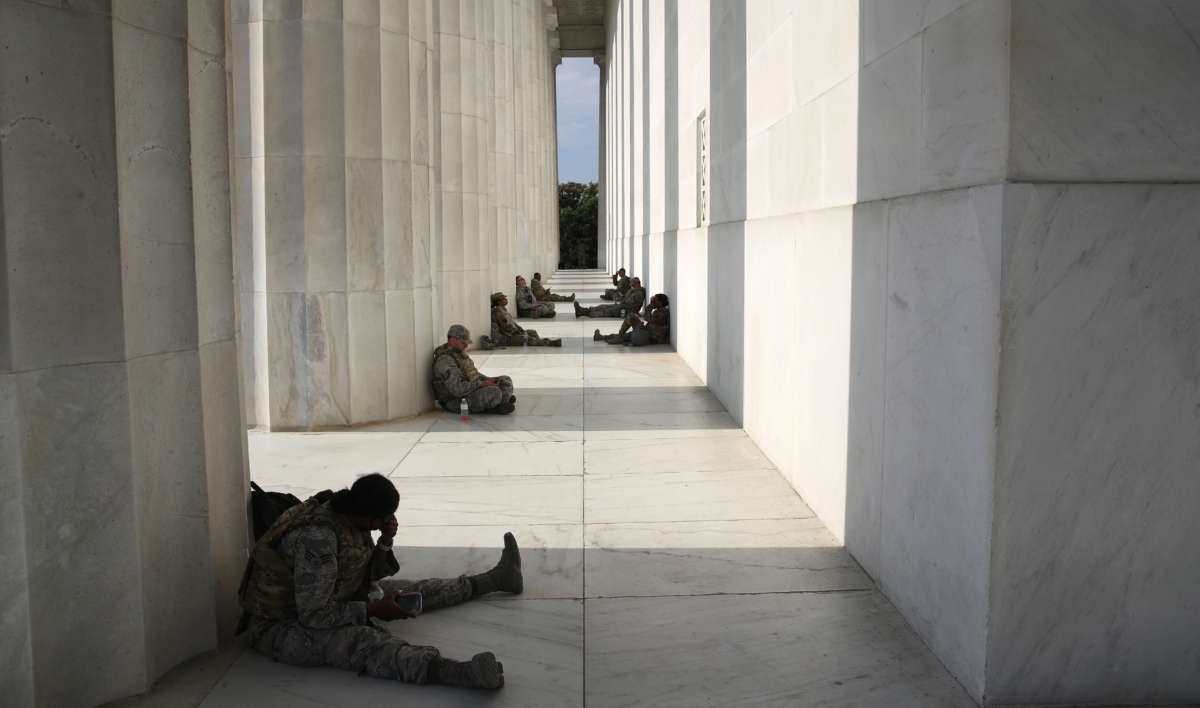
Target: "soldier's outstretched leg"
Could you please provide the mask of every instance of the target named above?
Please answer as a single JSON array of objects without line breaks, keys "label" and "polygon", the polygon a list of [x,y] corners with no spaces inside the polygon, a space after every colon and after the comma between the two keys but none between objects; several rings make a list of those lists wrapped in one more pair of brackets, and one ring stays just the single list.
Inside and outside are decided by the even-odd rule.
[{"label": "soldier's outstretched leg", "polygon": [[467,397],[470,413],[484,413],[488,412],[505,413],[511,412],[511,403],[507,402],[508,397],[499,386],[484,386],[470,393]]}]

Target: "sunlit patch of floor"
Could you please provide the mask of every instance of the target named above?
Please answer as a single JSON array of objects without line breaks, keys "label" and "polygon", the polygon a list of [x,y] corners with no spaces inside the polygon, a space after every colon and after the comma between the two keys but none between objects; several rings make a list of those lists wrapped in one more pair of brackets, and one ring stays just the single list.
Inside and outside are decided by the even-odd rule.
[{"label": "sunlit patch of floor", "polygon": [[[485,375],[509,374],[517,385],[517,412],[510,417],[474,416],[467,422],[444,412],[349,432],[250,435],[251,475],[265,487],[305,494],[346,485],[360,474],[379,472],[393,478],[401,494],[398,552],[404,577],[454,575],[485,570],[496,561],[504,530],[513,530],[522,544],[527,591],[519,597],[497,596],[391,625],[392,631],[412,642],[437,645],[445,655],[459,659],[490,648],[505,665],[506,687],[496,694],[392,683],[337,670],[289,667],[248,651],[237,659],[205,699],[203,706],[487,705],[707,705],[972,706],[967,696],[692,371],[667,347],[628,348],[592,341],[592,330],[616,331],[614,319],[575,319],[571,303],[557,303],[558,317],[522,322],[542,335],[564,337],[563,349],[507,349],[477,353],[476,360]],[[598,272],[559,273],[548,285],[557,292],[577,292],[583,304],[595,304],[608,279]]]}]

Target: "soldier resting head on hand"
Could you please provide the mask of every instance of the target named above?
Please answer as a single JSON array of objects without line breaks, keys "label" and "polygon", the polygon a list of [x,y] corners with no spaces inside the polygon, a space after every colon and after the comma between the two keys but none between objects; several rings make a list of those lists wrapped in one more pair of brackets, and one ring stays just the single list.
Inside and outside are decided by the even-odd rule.
[{"label": "soldier resting head on hand", "polygon": [[651,299],[644,317],[636,313],[629,313],[623,321],[618,333],[603,335],[596,329],[593,336],[594,341],[606,341],[610,344],[624,344],[630,346],[643,346],[653,344],[670,344],[670,321],[669,298],[665,293],[658,293]]},{"label": "soldier resting head on hand", "polygon": [[[255,649],[277,661],[300,666],[328,665],[378,677],[414,683],[436,683],[464,687],[497,689],[504,685],[503,667],[491,652],[478,653],[468,662],[443,658],[435,647],[409,644],[375,622],[414,618],[418,612],[451,606],[497,590],[519,594],[523,589],[520,552],[513,534],[506,533],[500,563],[486,573],[449,579],[410,581],[389,578],[400,568],[391,546],[397,533],[398,491],[386,477],[375,473],[358,479],[349,489],[321,493],[284,511],[255,544],[239,593]],[[419,592],[420,608],[402,604]],[[380,531],[379,542],[372,542],[371,531]]]}]

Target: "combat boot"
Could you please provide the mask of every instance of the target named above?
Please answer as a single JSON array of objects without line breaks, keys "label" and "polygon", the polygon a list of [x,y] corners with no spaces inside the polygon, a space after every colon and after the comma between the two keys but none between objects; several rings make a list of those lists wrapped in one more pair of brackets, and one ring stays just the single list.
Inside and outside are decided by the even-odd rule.
[{"label": "combat boot", "polygon": [[574,309],[574,313],[577,319],[583,315],[583,309],[577,302],[573,302]]},{"label": "combat boot", "polygon": [[493,409],[492,412],[498,414],[510,414],[515,410],[515,406],[513,402],[509,401],[504,401]]},{"label": "combat boot", "polygon": [[601,341],[605,338],[601,334],[600,330],[598,328],[594,330],[593,339],[595,341]]},{"label": "combat boot", "polygon": [[576,293],[572,293],[569,298],[569,301],[574,302],[576,297]]},{"label": "combat boot", "polygon": [[552,338],[545,340],[546,346],[562,348],[562,338]]},{"label": "combat boot", "polygon": [[492,652],[482,652],[477,654],[469,661],[457,661],[441,658],[436,659],[429,665],[428,682],[457,687],[495,690],[504,686],[503,667],[496,659]]},{"label": "combat boot", "polygon": [[490,336],[485,335],[480,337],[480,345],[481,349],[486,350],[492,350],[496,348],[496,345],[493,341]]},{"label": "combat boot", "polygon": [[499,563],[492,569],[485,573],[468,577],[474,598],[491,592],[502,591],[514,594],[520,594],[523,590],[523,575],[521,569],[521,560],[519,548],[512,532],[506,532],[504,536],[504,549]]}]

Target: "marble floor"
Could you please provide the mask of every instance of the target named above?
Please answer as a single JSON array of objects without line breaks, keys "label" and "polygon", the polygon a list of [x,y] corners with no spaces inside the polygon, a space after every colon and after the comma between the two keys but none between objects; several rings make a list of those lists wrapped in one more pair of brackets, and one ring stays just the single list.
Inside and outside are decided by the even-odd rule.
[{"label": "marble floor", "polygon": [[[348,485],[357,476],[375,471],[392,477],[401,493],[397,550],[405,577],[454,575],[485,570],[497,560],[503,532],[511,529],[522,544],[527,591],[519,597],[497,596],[394,624],[391,629],[411,642],[434,644],[448,657],[463,658],[489,648],[505,663],[506,687],[497,694],[398,684],[332,669],[287,667],[245,650],[202,698],[206,708],[373,705],[615,706],[620,705],[973,706],[969,698],[696,376],[667,347],[627,348],[591,341],[591,330],[615,331],[617,320],[574,319],[570,303],[560,303],[556,319],[523,322],[543,335],[564,337],[562,349],[511,349],[471,353],[483,373],[512,375],[518,391],[517,413],[508,417],[473,416],[468,423],[443,412],[349,432],[250,434],[251,474],[262,486],[300,494]],[[583,304],[595,304],[608,278],[594,272],[558,273],[549,285],[555,292],[577,292]]]}]

